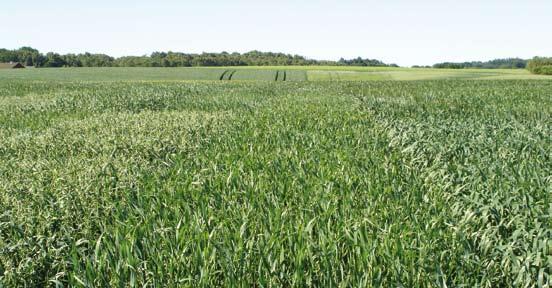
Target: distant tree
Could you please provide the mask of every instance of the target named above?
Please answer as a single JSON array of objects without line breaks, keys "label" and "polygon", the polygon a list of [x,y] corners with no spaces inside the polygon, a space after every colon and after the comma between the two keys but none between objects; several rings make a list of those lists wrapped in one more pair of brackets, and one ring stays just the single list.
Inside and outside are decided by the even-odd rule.
[{"label": "distant tree", "polygon": [[390,65],[386,64],[381,61],[373,59],[364,59],[360,57],[355,58],[350,60],[346,60],[342,58],[338,61],[338,64],[345,66],[362,66],[366,67],[369,66],[380,67],[393,66],[397,66],[396,64],[392,64]]},{"label": "distant tree", "polygon": [[459,69],[470,68],[496,69],[524,69],[526,66],[528,61],[523,59],[517,58],[508,58],[504,59],[497,59],[485,62],[477,61],[456,63],[452,62],[436,63],[438,64],[433,65],[433,68]]},{"label": "distant tree", "polygon": [[40,54],[38,50],[28,47],[22,47],[22,48],[15,50],[0,49],[0,62],[19,62],[26,66],[36,66],[40,59]]},{"label": "distant tree", "polygon": [[19,62],[26,66],[35,66],[35,62],[37,61],[39,53],[39,51],[30,47],[22,47],[14,52],[19,55],[18,56],[18,61],[16,62]]},{"label": "distant tree", "polygon": [[50,52],[46,54],[46,60],[44,64],[42,65],[45,67],[62,67],[66,64],[60,54]]},{"label": "distant tree", "polygon": [[548,75],[552,75],[552,58],[540,57],[536,57],[529,61],[527,68],[531,73],[535,74]]},{"label": "distant tree", "polygon": [[90,53],[61,55],[51,52],[45,55],[30,47],[23,47],[17,50],[0,49],[0,62],[20,62],[28,66],[32,65],[38,67],[109,67],[113,66],[120,67],[179,67],[202,66],[277,66],[298,65],[359,66],[378,66],[399,67],[395,64],[386,64],[378,60],[359,57],[349,60],[341,59],[337,61],[321,61],[309,59],[299,55],[269,52],[251,51],[244,54],[233,52],[190,54],[175,52],[154,52],[147,56],[128,56],[116,58],[103,54],[94,54]]},{"label": "distant tree", "polygon": [[72,67],[82,67],[83,65],[79,56],[74,54],[65,54],[67,55],[63,55],[62,57],[65,63],[65,66]]}]

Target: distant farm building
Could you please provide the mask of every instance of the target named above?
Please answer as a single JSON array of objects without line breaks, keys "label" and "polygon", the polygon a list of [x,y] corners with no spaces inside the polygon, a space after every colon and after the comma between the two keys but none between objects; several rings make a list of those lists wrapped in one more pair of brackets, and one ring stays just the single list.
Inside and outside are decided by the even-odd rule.
[{"label": "distant farm building", "polygon": [[0,63],[0,69],[15,69],[26,68],[21,63],[15,62],[11,62],[9,63]]}]

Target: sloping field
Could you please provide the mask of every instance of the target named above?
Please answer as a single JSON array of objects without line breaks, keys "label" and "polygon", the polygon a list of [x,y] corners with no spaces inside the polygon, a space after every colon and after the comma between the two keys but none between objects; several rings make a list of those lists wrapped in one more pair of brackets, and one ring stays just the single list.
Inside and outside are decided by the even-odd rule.
[{"label": "sloping field", "polygon": [[373,71],[368,71],[356,70],[337,70],[333,71],[329,70],[310,70],[307,72],[309,81],[359,81],[382,80],[435,80],[458,79],[475,80],[520,79],[552,79],[550,76],[534,75],[524,70],[477,69],[464,69],[460,70],[434,69],[401,69]]},{"label": "sloping field", "polygon": [[[431,81],[309,82],[229,81],[220,81],[224,68],[210,82],[154,81],[24,81],[0,80],[0,287],[78,286],[99,287],[151,286],[168,287],[542,287],[551,285],[552,249],[552,81],[465,81],[461,80]],[[270,72],[254,75],[269,78]]]},{"label": "sloping field", "polygon": [[269,81],[276,81],[276,75],[277,71],[275,70],[258,70],[248,69],[246,70],[239,70],[237,71],[233,80],[248,80]]},{"label": "sloping field", "polygon": [[236,72],[231,80],[246,80],[269,81],[303,81],[307,80],[306,71],[292,70],[294,71],[280,70],[258,69],[259,70],[251,69],[240,69],[238,70],[233,70]]},{"label": "sloping field", "polygon": [[307,72],[307,76],[308,80],[313,81],[356,81],[379,80],[390,80],[392,79],[390,75],[391,72],[369,72],[347,71],[340,71],[318,70],[312,70]]},{"label": "sloping field", "polygon": [[260,81],[303,81],[307,80],[306,71],[299,70],[271,69],[246,69],[238,67],[226,68],[211,68],[197,67],[195,68],[77,68],[37,69],[28,69],[22,72],[10,70],[9,72],[0,71],[0,80],[22,80],[45,81],[55,80],[58,81],[135,81],[139,80],[148,81],[184,81],[191,80],[195,81],[200,80],[237,80]]},{"label": "sloping field", "polygon": [[177,68],[53,68],[6,70],[0,71],[0,80],[65,81],[194,81],[202,80],[209,81],[223,80],[272,81],[360,81],[383,80],[416,80],[477,79],[487,80],[510,79],[552,79],[552,76],[534,75],[524,70],[484,69],[422,69],[371,67],[288,66],[273,67],[268,66],[264,67],[219,67],[215,68],[207,67]]},{"label": "sloping field", "polygon": [[218,80],[222,74],[226,69],[218,68],[156,68],[150,68],[51,68],[29,69],[21,69],[21,71],[13,71],[13,73],[5,73],[5,71],[0,71],[0,80],[32,80],[47,81],[51,80],[62,81],[120,81],[151,80],[155,81],[200,80]]}]

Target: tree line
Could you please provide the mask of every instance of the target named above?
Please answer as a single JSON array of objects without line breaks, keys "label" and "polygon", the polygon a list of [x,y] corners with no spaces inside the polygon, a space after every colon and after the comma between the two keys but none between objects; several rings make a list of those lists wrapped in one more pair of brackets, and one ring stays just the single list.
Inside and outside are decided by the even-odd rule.
[{"label": "tree line", "polygon": [[552,58],[538,57],[534,58],[528,62],[527,68],[531,73],[535,74],[548,75],[552,75]]},{"label": "tree line", "polygon": [[206,66],[294,66],[318,65],[341,66],[364,66],[399,67],[394,64],[389,65],[378,60],[357,58],[351,60],[327,61],[308,59],[302,56],[279,53],[255,51],[244,53],[209,53],[193,54],[177,52],[155,52],[149,55],[141,56],[126,56],[118,58],[103,54],[82,53],[78,54],[60,54],[51,52],[44,54],[31,47],[23,47],[15,50],[0,49],[0,62],[19,62],[26,66],[41,67],[183,67]]},{"label": "tree line", "polygon": [[434,64],[432,67],[434,68],[453,69],[477,68],[484,69],[525,69],[527,65],[528,60],[517,58],[507,58],[505,59],[497,59],[489,61],[484,62],[480,61],[464,62],[447,62]]},{"label": "tree line", "polygon": [[360,57],[354,59],[348,60],[342,58],[337,62],[339,65],[348,66],[365,66],[386,67],[398,67],[398,65],[394,64],[386,64],[383,62],[379,60],[373,59],[364,59]]}]

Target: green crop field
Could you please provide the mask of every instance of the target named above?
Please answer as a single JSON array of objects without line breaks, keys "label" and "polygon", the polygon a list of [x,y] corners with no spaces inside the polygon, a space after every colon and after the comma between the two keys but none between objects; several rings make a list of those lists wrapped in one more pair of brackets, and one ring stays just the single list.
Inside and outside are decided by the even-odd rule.
[{"label": "green crop field", "polygon": [[0,287],[142,287],[551,287],[552,275],[552,81],[517,70],[455,70],[302,67],[222,68],[162,68],[31,69],[16,71],[0,71]]},{"label": "green crop field", "polygon": [[46,68],[34,69],[8,70],[4,69],[0,70],[0,81],[16,80],[37,81],[154,81],[240,80],[249,81],[354,81],[385,80],[434,80],[457,79],[486,80],[508,80],[552,79],[552,76],[534,75],[525,70],[499,69],[424,69],[404,68],[368,67],[294,66],[268,66],[264,67],[218,67],[214,68],[206,67],[180,68],[68,68],[50,69]]},{"label": "green crop field", "polygon": [[75,68],[53,69],[0,70],[0,81],[15,81],[19,80],[34,81],[138,81],[193,81],[204,80],[208,81],[217,80],[229,81],[233,80],[254,81],[306,81],[308,70],[303,70],[289,69],[285,67],[278,67],[260,68],[254,69],[242,67],[214,68],[197,67],[195,68]]}]

